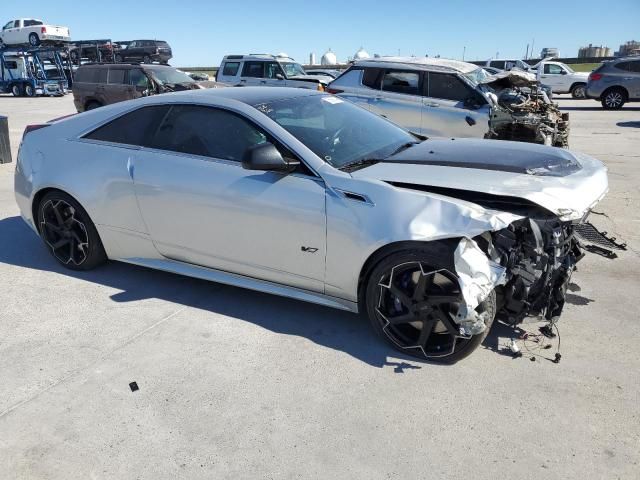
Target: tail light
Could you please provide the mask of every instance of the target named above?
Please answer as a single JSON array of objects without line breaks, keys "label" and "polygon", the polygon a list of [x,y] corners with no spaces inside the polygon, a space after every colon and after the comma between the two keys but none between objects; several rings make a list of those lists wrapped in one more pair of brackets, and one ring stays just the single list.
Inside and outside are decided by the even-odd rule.
[{"label": "tail light", "polygon": [[41,27],[41,32],[42,34],[46,34],[47,32],[47,30],[45,26]]},{"label": "tail light", "polygon": [[27,125],[23,133],[22,139],[23,141],[27,134],[40,129],[46,127],[50,126],[50,124],[35,124],[31,125]]},{"label": "tail light", "polygon": [[344,90],[337,89],[335,88],[328,87],[324,90],[328,93],[333,94],[339,94],[344,92]]},{"label": "tail light", "polygon": [[591,81],[597,81],[603,78],[603,74],[594,72],[593,72],[589,75],[588,80]]}]

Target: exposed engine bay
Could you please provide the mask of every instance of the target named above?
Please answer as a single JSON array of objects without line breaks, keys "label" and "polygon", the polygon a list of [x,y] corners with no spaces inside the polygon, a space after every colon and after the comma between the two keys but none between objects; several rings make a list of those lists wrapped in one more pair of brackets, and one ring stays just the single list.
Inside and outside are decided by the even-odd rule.
[{"label": "exposed engine bay", "polygon": [[489,95],[494,103],[491,114],[490,129],[485,138],[528,142],[560,147],[568,147],[569,127],[569,114],[561,112],[557,104],[550,101],[545,91],[541,88],[534,75],[519,70],[513,70],[490,76],[481,82],[492,90]]}]

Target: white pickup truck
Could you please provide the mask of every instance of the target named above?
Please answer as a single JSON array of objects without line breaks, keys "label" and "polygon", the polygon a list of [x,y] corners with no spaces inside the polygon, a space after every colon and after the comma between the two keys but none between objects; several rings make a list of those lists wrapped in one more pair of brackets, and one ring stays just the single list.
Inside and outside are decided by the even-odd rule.
[{"label": "white pickup truck", "polygon": [[34,47],[39,45],[43,42],[53,41],[56,42],[70,40],[70,32],[68,27],[56,26],[44,24],[43,20],[23,18],[21,19],[12,20],[4,25],[0,34],[0,46],[5,45],[17,45],[28,44]]},{"label": "white pickup truck", "polygon": [[543,60],[533,67],[538,80],[542,85],[550,87],[554,94],[571,93],[573,98],[585,98],[585,90],[589,73],[583,72],[576,72],[567,65],[561,62]]}]

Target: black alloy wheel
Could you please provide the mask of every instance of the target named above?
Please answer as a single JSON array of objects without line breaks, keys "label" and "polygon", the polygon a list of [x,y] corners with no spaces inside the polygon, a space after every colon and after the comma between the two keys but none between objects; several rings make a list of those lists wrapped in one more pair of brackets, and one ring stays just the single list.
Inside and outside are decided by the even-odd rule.
[{"label": "black alloy wheel", "polygon": [[434,266],[433,258],[420,259],[421,255],[414,255],[406,251],[405,255],[391,255],[390,261],[384,261],[372,272],[367,289],[367,312],[375,330],[396,348],[412,356],[440,362],[453,363],[467,356],[480,345],[488,333],[495,315],[495,292],[493,292],[476,308],[476,312],[483,318],[486,328],[482,333],[475,335],[464,335],[455,320],[460,306],[464,302],[457,276],[450,269]]},{"label": "black alloy wheel", "polygon": [[61,192],[51,192],[44,197],[40,203],[38,211],[38,228],[42,238],[58,262],[71,269],[78,270],[88,270],[106,261],[106,255],[95,227],[82,207],[71,197]]}]

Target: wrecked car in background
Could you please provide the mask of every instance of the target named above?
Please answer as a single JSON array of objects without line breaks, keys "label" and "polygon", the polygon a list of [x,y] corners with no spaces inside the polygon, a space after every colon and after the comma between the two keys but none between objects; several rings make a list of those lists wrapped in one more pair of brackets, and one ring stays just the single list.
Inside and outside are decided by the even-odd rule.
[{"label": "wrecked car in background", "polygon": [[300,88],[248,87],[185,91],[120,103],[46,124],[28,126],[22,141],[15,170],[15,196],[22,216],[58,262],[74,270],[89,270],[110,259],[276,294],[367,315],[374,330],[397,349],[422,358],[450,362],[466,357],[482,342],[495,318],[515,326],[528,316],[539,316],[554,325],[562,311],[569,281],[583,253],[575,231],[608,190],[607,170],[597,159],[567,150],[532,144],[466,139],[419,139],[394,124],[335,96]]},{"label": "wrecked car in background", "polygon": [[372,112],[383,116],[414,133],[432,137],[471,137],[521,141],[563,147],[568,146],[569,118],[539,90],[535,76],[522,72],[506,72],[489,77],[484,69],[470,63],[443,59],[408,57],[385,57],[357,62],[326,88],[328,92],[348,99]]}]

